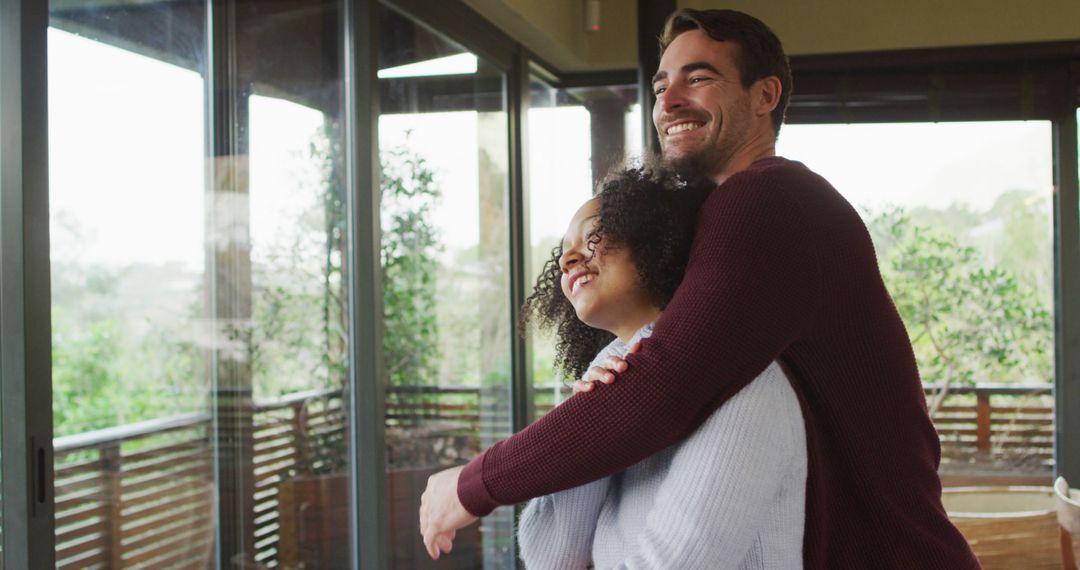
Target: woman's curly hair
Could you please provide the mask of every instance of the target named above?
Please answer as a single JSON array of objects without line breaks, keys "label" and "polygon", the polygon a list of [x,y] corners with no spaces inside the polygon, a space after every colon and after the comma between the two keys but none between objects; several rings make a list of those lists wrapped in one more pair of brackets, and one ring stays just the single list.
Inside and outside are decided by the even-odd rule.
[{"label": "woman's curly hair", "polygon": [[[637,272],[639,285],[658,308],[664,309],[677,289],[684,275],[700,207],[715,185],[707,180],[685,181],[671,171],[655,165],[628,167],[609,175],[603,183],[598,196],[600,203],[596,227],[588,236],[589,250],[596,254],[595,248],[628,248]],[[590,327],[578,319],[573,306],[561,290],[560,246],[554,248],[523,307],[521,329],[525,330],[528,323],[534,323],[542,329],[554,331],[556,336],[555,367],[567,378],[581,378],[596,354],[616,337],[610,332]]]}]

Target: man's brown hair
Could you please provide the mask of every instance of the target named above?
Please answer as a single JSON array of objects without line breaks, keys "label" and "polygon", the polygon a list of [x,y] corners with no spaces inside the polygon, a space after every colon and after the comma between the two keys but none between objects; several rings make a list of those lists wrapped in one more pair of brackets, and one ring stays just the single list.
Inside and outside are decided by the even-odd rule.
[{"label": "man's brown hair", "polygon": [[724,9],[703,10],[681,9],[670,16],[659,39],[661,55],[678,35],[699,28],[715,41],[733,41],[738,47],[735,63],[742,78],[743,87],[748,88],[756,81],[774,75],[779,79],[782,89],[778,103],[772,114],[774,131],[778,134],[784,119],[792,88],[792,78],[789,62],[780,41],[773,31],[758,19],[739,11]]}]

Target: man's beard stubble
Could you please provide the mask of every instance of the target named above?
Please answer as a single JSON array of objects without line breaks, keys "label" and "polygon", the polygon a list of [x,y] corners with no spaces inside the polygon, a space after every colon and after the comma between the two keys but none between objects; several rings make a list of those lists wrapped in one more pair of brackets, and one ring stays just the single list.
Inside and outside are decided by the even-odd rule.
[{"label": "man's beard stubble", "polygon": [[661,165],[674,172],[683,180],[693,180],[708,176],[709,167],[708,152],[700,151],[687,155],[679,156],[670,158],[662,154],[660,158]]},{"label": "man's beard stubble", "polygon": [[730,154],[723,149],[707,146],[679,156],[671,157],[662,154],[660,158],[661,165],[673,171],[684,181],[690,181],[706,179],[712,179],[718,174],[726,169],[728,163],[731,159]]}]

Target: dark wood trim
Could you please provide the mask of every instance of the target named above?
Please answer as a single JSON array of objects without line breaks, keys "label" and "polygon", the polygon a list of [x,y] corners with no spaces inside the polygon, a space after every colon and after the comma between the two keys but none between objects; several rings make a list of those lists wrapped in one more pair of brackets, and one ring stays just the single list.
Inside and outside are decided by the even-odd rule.
[{"label": "dark wood trim", "polygon": [[1035,43],[986,45],[844,53],[800,55],[789,56],[793,70],[802,73],[832,71],[879,70],[895,68],[926,68],[932,66],[963,66],[967,65],[1080,60],[1080,41],[1060,41]]},{"label": "dark wood trim", "polygon": [[645,155],[659,153],[660,149],[658,137],[652,119],[652,110],[656,99],[652,89],[652,78],[659,66],[660,58],[658,38],[668,18],[678,8],[676,0],[655,0],[653,1],[639,1],[637,7],[637,37],[638,55],[637,82],[639,91],[638,96],[642,111],[642,148]]},{"label": "dark wood trim", "polygon": [[512,38],[477,12],[459,0],[448,2],[444,0],[383,0],[387,6],[406,15],[434,33],[450,38],[475,54],[484,58],[504,71],[509,70],[513,64],[513,56],[517,48],[517,42]]},{"label": "dark wood trim", "polygon": [[1061,109],[1077,100],[1077,90],[1068,70],[1080,60],[1080,42],[1056,42],[1050,43],[927,49],[792,57],[794,88],[786,123],[924,122],[933,121],[1055,120]]},{"label": "dark wood trim", "polygon": [[573,72],[558,74],[554,86],[558,88],[571,88],[616,85],[632,85],[638,82],[637,70],[604,70],[602,71],[580,72]]}]

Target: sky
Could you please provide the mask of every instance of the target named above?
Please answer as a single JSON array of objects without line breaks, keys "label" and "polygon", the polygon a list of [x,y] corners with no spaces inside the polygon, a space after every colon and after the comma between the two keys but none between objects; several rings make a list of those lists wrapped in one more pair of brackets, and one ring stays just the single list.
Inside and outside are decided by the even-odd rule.
[{"label": "sky", "polygon": [[[122,266],[127,264],[177,262],[197,272],[203,267],[204,184],[202,79],[196,73],[51,28],[49,35],[50,191],[54,259]],[[956,201],[983,211],[1003,192],[1013,189],[1052,192],[1051,132],[1048,121],[1034,122],[783,126],[777,153],[801,161],[830,180],[854,205],[879,209],[889,204],[943,208]],[[307,147],[323,121],[319,112],[284,100],[253,96],[251,102],[250,204],[251,238],[255,247],[274,242],[296,225],[296,212],[317,203],[319,171]],[[428,160],[444,196],[433,218],[448,251],[472,246],[478,239],[479,116],[475,111],[385,116],[380,119],[380,145],[386,148],[406,144]],[[528,164],[532,241],[561,236],[572,214],[591,193],[589,117],[583,107],[535,108],[529,114]],[[627,122],[637,121],[637,108]],[[504,145],[488,151],[505,152]]]}]

